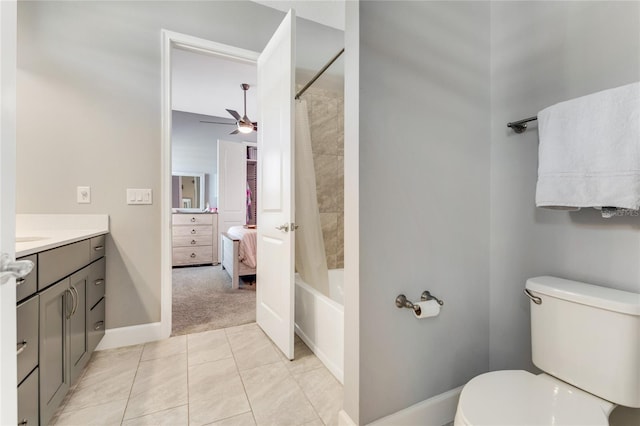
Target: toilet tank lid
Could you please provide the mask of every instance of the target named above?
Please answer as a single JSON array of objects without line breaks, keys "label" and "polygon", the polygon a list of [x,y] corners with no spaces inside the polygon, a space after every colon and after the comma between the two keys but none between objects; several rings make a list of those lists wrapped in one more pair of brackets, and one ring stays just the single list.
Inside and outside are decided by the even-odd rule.
[{"label": "toilet tank lid", "polygon": [[543,276],[528,279],[526,283],[526,288],[533,292],[561,299],[620,313],[640,316],[640,294],[568,280],[550,276]]}]

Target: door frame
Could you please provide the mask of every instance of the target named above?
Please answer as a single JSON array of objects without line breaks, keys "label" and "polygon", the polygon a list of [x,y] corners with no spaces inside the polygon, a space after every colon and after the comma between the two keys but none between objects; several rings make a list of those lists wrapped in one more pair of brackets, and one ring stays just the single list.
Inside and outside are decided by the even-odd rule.
[{"label": "door frame", "polygon": [[170,337],[172,326],[172,264],[171,217],[172,212],[171,199],[171,173],[172,169],[171,142],[172,117],[171,100],[171,72],[172,58],[171,51],[174,47],[256,65],[260,53],[211,41],[196,37],[163,29],[161,30],[162,44],[161,61],[162,65],[161,80],[162,84],[161,103],[161,194],[160,198],[161,218],[161,328],[162,338]]}]

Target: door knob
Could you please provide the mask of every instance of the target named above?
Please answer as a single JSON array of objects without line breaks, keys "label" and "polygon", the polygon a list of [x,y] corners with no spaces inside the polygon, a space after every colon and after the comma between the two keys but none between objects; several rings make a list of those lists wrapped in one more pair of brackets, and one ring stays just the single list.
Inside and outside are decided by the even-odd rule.
[{"label": "door knob", "polygon": [[34,266],[33,262],[29,260],[25,260],[17,261],[13,260],[8,254],[5,253],[4,252],[0,258],[0,284],[4,284],[12,277],[17,278],[21,278],[25,277],[30,273]]},{"label": "door knob", "polygon": [[287,232],[289,231],[289,224],[284,224],[275,228],[279,230],[280,230],[286,233]]}]

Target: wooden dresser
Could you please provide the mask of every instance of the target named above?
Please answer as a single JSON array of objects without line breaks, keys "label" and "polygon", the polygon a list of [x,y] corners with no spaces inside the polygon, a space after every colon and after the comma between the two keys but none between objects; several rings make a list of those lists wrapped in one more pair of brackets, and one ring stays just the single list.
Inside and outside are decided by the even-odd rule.
[{"label": "wooden dresser", "polygon": [[218,264],[218,243],[217,238],[218,215],[207,213],[176,213],[172,215],[172,230],[173,248],[172,252],[173,266],[180,266],[206,264]]}]

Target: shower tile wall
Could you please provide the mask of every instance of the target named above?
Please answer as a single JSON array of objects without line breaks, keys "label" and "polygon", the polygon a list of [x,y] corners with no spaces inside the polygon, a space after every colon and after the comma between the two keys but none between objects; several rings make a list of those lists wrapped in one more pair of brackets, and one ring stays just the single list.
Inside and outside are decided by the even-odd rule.
[{"label": "shower tile wall", "polygon": [[344,264],[344,122],[343,93],[312,87],[302,96],[307,101],[316,179],[317,194],[326,253],[328,269],[343,268]]}]

